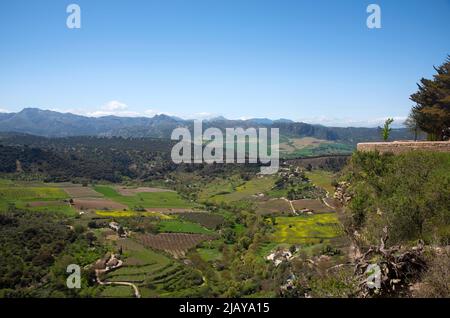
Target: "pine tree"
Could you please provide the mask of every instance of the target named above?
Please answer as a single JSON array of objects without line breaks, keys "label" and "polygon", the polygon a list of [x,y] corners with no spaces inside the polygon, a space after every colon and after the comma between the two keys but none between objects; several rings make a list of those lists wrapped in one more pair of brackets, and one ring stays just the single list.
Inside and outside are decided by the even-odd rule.
[{"label": "pine tree", "polygon": [[423,78],[418,85],[418,90],[415,94],[411,95],[410,99],[417,104],[412,109],[412,115],[420,129],[428,133],[429,140],[444,140],[449,138],[450,132],[450,54],[444,63],[438,67],[434,67],[437,73],[434,75],[432,80]]}]

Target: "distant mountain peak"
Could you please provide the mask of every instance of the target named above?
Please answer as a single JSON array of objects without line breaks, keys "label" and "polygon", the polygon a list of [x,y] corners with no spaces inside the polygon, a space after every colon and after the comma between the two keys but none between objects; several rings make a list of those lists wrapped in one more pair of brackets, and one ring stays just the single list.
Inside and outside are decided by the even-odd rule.
[{"label": "distant mountain peak", "polygon": [[221,121],[226,121],[227,119],[223,116],[219,116],[215,117],[205,120],[210,122]]},{"label": "distant mountain peak", "polygon": [[253,118],[245,120],[247,122],[253,123],[261,125],[269,125],[273,124],[274,121],[268,118]]}]

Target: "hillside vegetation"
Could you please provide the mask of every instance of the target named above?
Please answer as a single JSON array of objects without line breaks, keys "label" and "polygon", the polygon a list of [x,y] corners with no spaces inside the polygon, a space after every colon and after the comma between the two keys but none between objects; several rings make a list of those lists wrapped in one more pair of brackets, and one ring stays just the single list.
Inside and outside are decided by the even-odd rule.
[{"label": "hillside vegetation", "polygon": [[349,217],[349,226],[361,232],[367,242],[376,242],[381,235],[382,228],[387,225],[391,230],[391,243],[405,243],[420,239],[430,243],[450,244],[450,153],[411,152],[396,156],[387,154],[383,155],[376,153],[361,153],[357,152],[352,157],[349,164],[344,173],[344,179],[351,184],[349,191],[352,199],[348,207]]}]

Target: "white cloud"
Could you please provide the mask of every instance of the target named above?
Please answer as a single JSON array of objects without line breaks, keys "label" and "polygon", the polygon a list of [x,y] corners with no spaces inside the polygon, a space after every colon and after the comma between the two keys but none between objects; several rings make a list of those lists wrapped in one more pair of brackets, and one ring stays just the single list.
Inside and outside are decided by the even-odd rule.
[{"label": "white cloud", "polygon": [[10,113],[10,111],[5,109],[0,108],[0,113]]},{"label": "white cloud", "polygon": [[114,100],[110,101],[101,107],[104,112],[105,111],[115,111],[127,109],[129,107],[126,104],[116,100]]},{"label": "white cloud", "polygon": [[86,113],[87,116],[92,117],[114,116],[123,117],[137,117],[141,116],[141,114],[137,112],[131,111],[111,111],[97,110],[99,111],[95,111]]},{"label": "white cloud", "polygon": [[122,102],[116,100],[112,100],[101,106],[99,110],[95,110],[90,112],[85,112],[84,115],[92,117],[114,116],[125,117],[136,117],[141,116],[141,114],[137,112],[128,110],[128,105]]}]

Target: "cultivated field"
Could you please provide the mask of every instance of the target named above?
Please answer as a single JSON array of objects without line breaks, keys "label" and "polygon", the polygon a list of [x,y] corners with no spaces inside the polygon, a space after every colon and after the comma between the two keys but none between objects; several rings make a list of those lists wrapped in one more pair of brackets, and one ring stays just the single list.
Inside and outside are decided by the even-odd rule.
[{"label": "cultivated field", "polygon": [[53,187],[46,187],[41,185],[35,184],[32,186],[27,186],[27,183],[21,181],[20,185],[10,181],[8,188],[4,186],[0,187],[0,210],[5,211],[10,207],[14,207],[28,211],[49,212],[63,214],[69,216],[75,215],[76,212],[65,200],[69,199],[68,195],[61,189]]},{"label": "cultivated field", "polygon": [[257,205],[256,211],[257,213],[262,215],[279,214],[288,215],[292,214],[292,210],[288,201],[281,199],[268,199],[270,200],[261,201],[257,202],[256,207]]},{"label": "cultivated field", "polygon": [[315,213],[331,213],[335,211],[324,204],[321,200],[315,199],[303,199],[299,200],[296,200],[292,201],[292,203],[297,212],[303,209],[308,209]]},{"label": "cultivated field", "polygon": [[74,208],[75,207],[80,210],[121,210],[126,209],[129,207],[128,206],[115,201],[106,199],[98,198],[75,198],[73,201]]},{"label": "cultivated field", "polygon": [[273,235],[274,242],[280,243],[299,244],[315,244],[324,242],[337,237],[342,234],[338,219],[335,213],[326,213],[328,214],[305,215],[293,217],[276,217],[275,232]]},{"label": "cultivated field", "polygon": [[159,250],[164,251],[172,255],[176,258],[183,257],[188,250],[194,247],[203,241],[215,238],[209,235],[201,234],[171,233],[161,233],[156,235],[148,234],[142,235],[137,235],[137,240],[145,246]]},{"label": "cultivated field", "polygon": [[42,207],[47,206],[51,207],[60,206],[68,206],[69,204],[68,202],[60,201],[33,201],[26,204],[30,207]]},{"label": "cultivated field", "polygon": [[167,215],[161,213],[155,212],[150,212],[146,211],[144,212],[128,210],[114,210],[112,211],[98,210],[97,209],[96,214],[103,217],[111,217],[115,218],[128,217],[134,217],[138,216],[145,217],[152,217],[160,219],[171,219],[171,217]]},{"label": "cultivated field", "polygon": [[75,186],[71,186],[73,187],[63,187],[63,190],[72,198],[90,198],[103,197],[103,195],[97,192],[91,188],[89,187]]},{"label": "cultivated field", "polygon": [[65,199],[69,197],[63,190],[58,188],[42,187],[0,187],[0,200],[22,200],[27,201],[48,200],[52,200]]},{"label": "cultivated field", "polygon": [[280,145],[280,152],[291,153],[306,147],[309,146],[316,146],[322,144],[327,144],[332,143],[331,141],[323,140],[311,137],[304,137],[302,138],[285,138],[281,140]]},{"label": "cultivated field", "polygon": [[189,208],[195,205],[189,202],[188,202],[181,197],[178,193],[174,192],[164,192],[138,193],[132,196],[126,196],[122,195],[116,191],[113,187],[105,186],[97,186],[93,188],[98,192],[102,194],[107,198],[126,206],[131,209],[144,208]]},{"label": "cultivated field", "polygon": [[205,201],[216,203],[224,202],[224,203],[243,200],[254,200],[257,195],[261,193],[264,193],[272,189],[275,183],[276,177],[274,176],[259,176],[247,181],[236,179],[226,180],[222,181],[225,185],[221,183],[215,186],[210,187],[206,187],[206,189],[200,193],[199,197]]},{"label": "cultivated field", "polygon": [[151,212],[157,212],[167,214],[189,213],[194,212],[194,210],[190,208],[145,208],[146,211]]},{"label": "cultivated field", "polygon": [[219,226],[225,221],[223,216],[216,214],[209,213],[205,212],[192,212],[188,213],[182,213],[177,215],[180,219],[200,224],[200,225],[209,229],[215,229]]},{"label": "cultivated field", "polygon": [[[201,273],[197,270],[167,256],[147,248],[142,244],[132,239],[128,238],[115,242],[118,246],[122,247],[123,253],[124,266],[114,271],[107,274],[105,278],[106,281],[124,281],[131,282],[137,285],[142,297],[176,297],[191,296],[195,295],[196,288],[200,286],[204,283]],[[124,297],[129,297],[133,294],[131,290],[123,289],[119,290],[106,287],[102,293],[102,297],[112,297],[115,293],[119,293]]]},{"label": "cultivated field", "polygon": [[116,187],[117,192],[122,195],[125,196],[133,196],[139,193],[146,193],[165,192],[175,192],[175,191],[167,189],[148,187],[138,187],[134,188],[128,187]]},{"label": "cultivated field", "polygon": [[324,189],[332,196],[335,190],[331,183],[332,183],[333,175],[332,173],[327,171],[321,170],[315,170],[311,171],[306,171],[306,175],[310,180],[313,184]]},{"label": "cultivated field", "polygon": [[160,232],[177,233],[186,233],[207,234],[213,234],[214,232],[201,226],[200,224],[184,220],[174,219],[164,220],[160,222],[158,228]]}]

